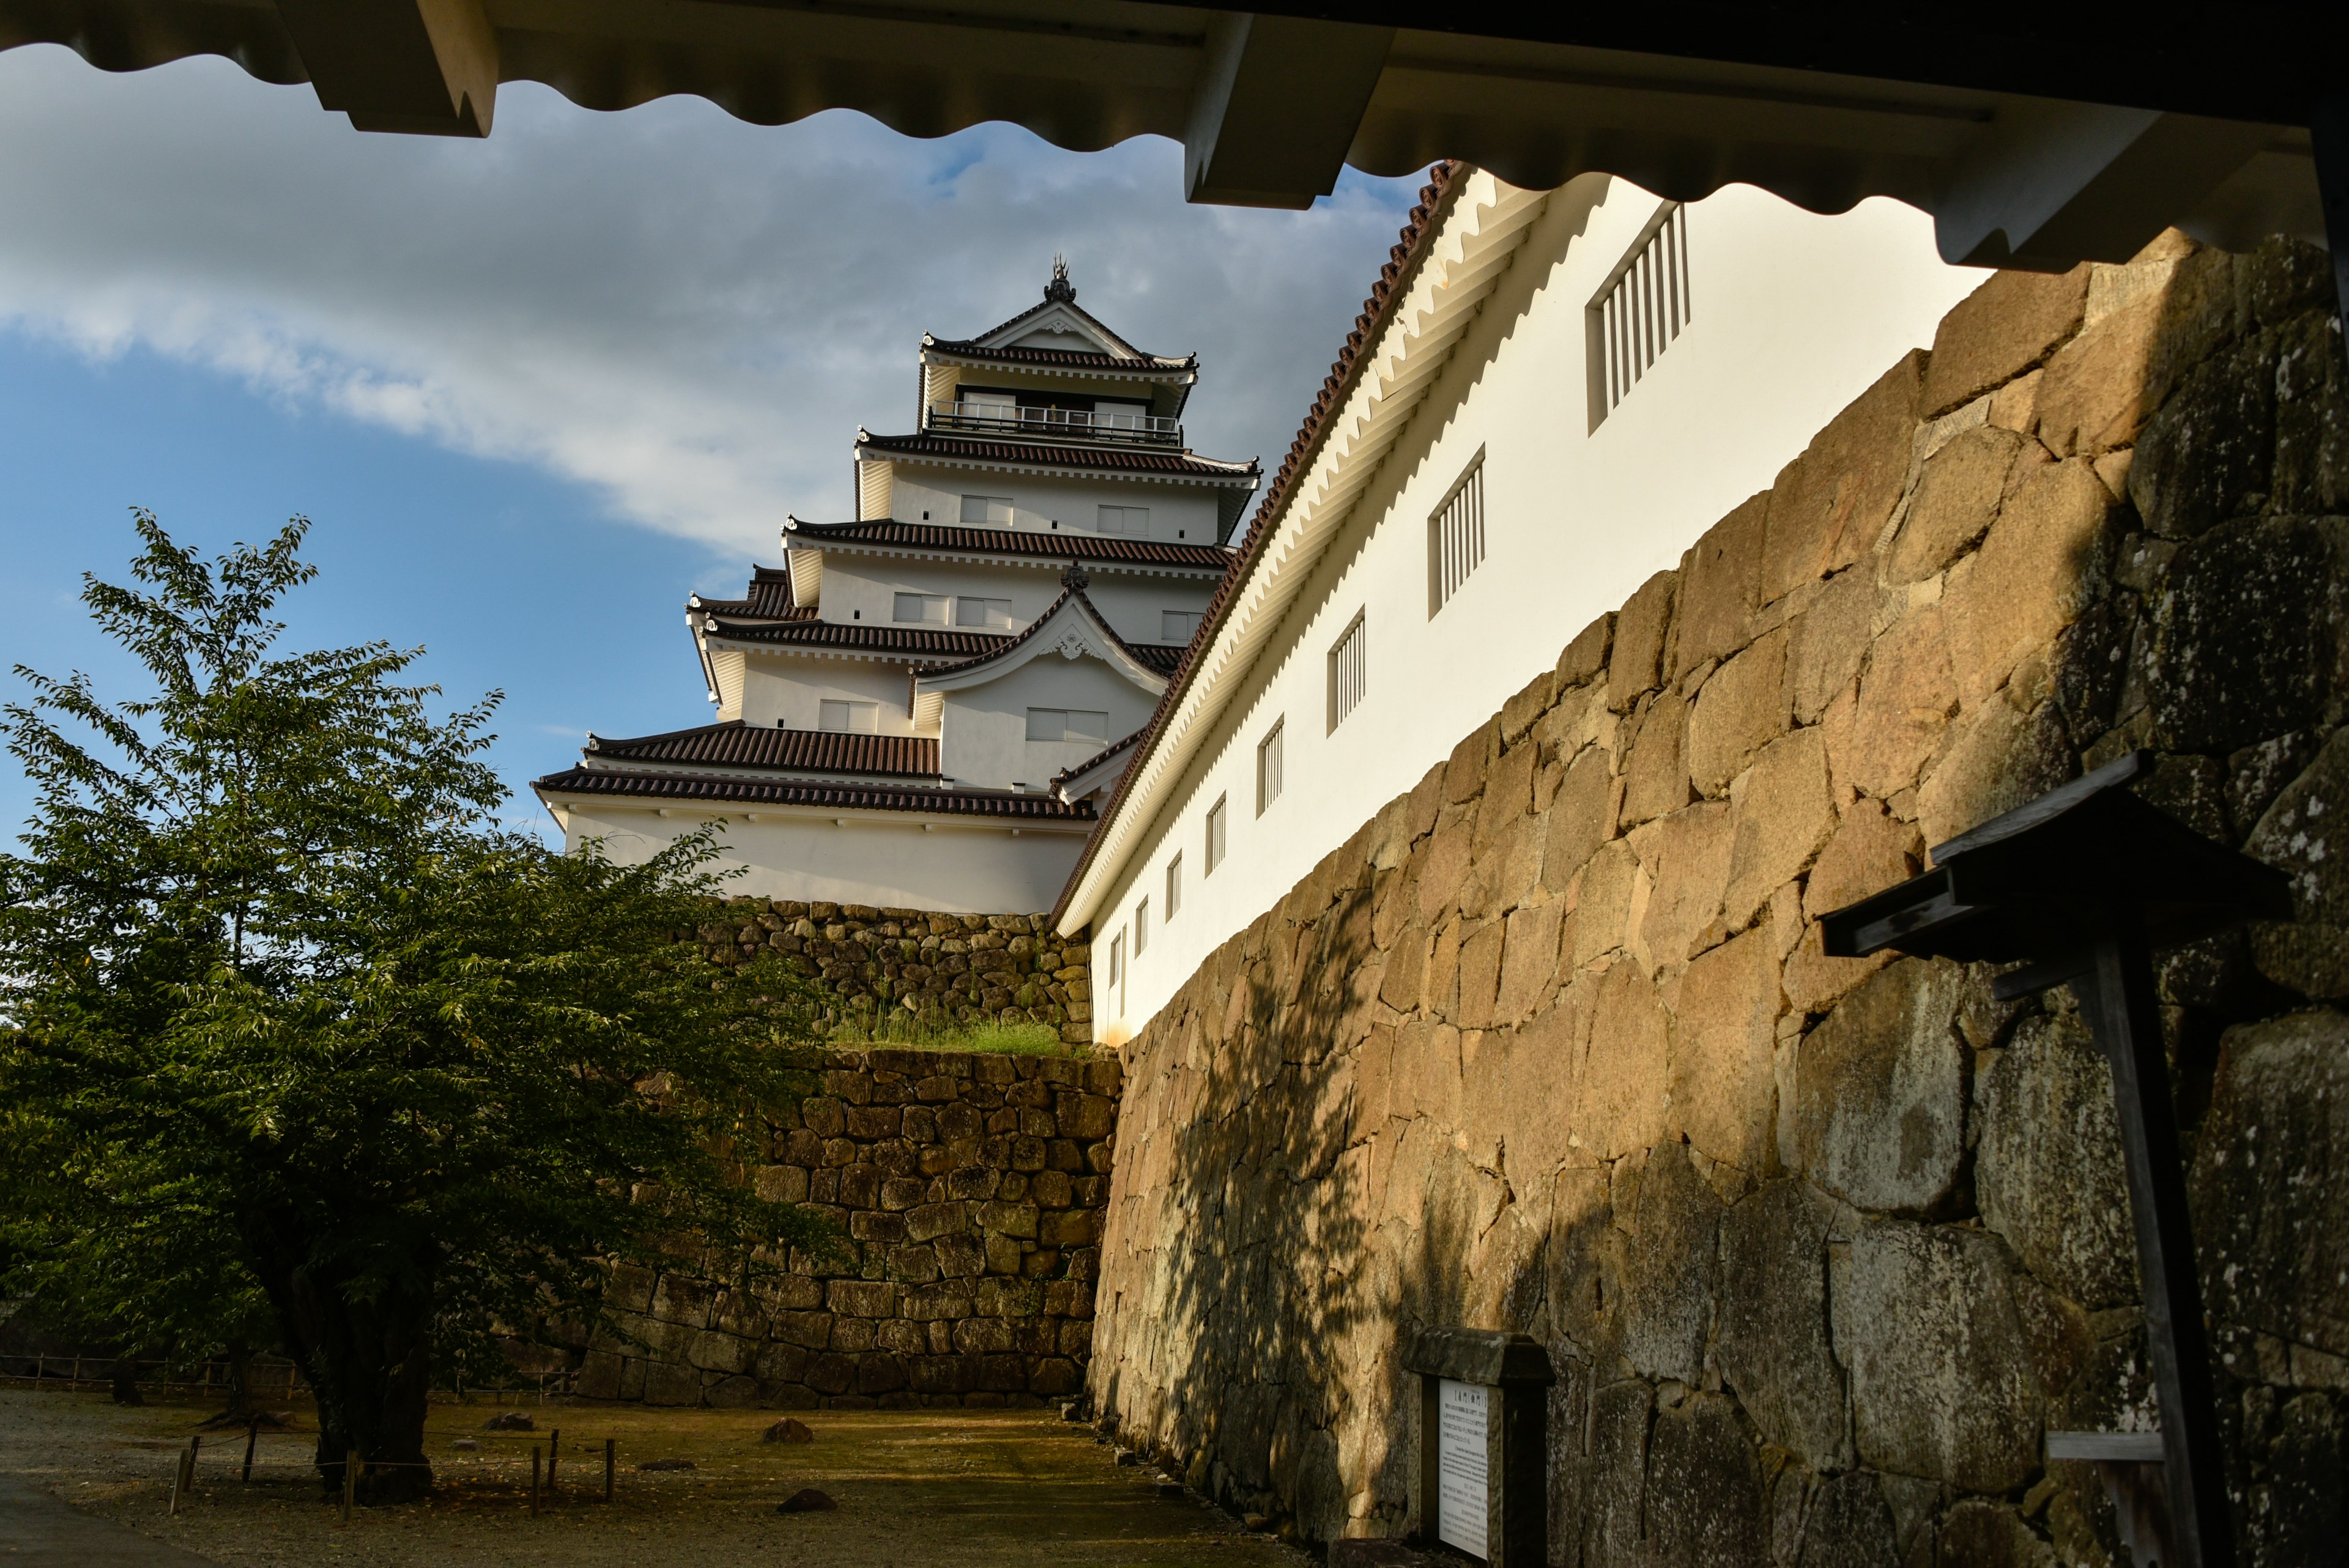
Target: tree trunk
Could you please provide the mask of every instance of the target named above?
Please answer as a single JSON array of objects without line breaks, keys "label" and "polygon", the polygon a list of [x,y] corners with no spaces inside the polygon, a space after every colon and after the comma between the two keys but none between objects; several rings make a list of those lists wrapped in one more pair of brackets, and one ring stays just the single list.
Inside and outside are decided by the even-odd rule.
[{"label": "tree trunk", "polygon": [[355,1494],[363,1504],[407,1501],[429,1493],[433,1478],[422,1448],[429,1376],[429,1336],[433,1295],[429,1273],[419,1267],[393,1281],[355,1279],[305,1262],[263,1281],[283,1326],[288,1348],[315,1387],[319,1422],[316,1463],[326,1493],[337,1497],[343,1489],[347,1455],[357,1450],[362,1463]]},{"label": "tree trunk", "polygon": [[227,1416],[243,1419],[252,1415],[250,1380],[251,1347],[243,1338],[229,1341],[227,1347],[229,1380]]},{"label": "tree trunk", "polygon": [[111,1398],[114,1404],[119,1406],[141,1406],[144,1402],[136,1382],[136,1353],[133,1349],[118,1357],[113,1365]]}]

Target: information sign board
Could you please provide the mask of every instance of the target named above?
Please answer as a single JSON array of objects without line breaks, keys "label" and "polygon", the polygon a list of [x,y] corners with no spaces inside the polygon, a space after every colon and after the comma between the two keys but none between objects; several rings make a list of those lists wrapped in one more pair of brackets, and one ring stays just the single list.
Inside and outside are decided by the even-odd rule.
[{"label": "information sign board", "polygon": [[1484,1386],[1445,1378],[1440,1380],[1438,1400],[1440,1415],[1438,1439],[1440,1489],[1438,1535],[1444,1542],[1481,1559],[1488,1556],[1487,1527],[1490,1501],[1488,1464],[1491,1389]]}]

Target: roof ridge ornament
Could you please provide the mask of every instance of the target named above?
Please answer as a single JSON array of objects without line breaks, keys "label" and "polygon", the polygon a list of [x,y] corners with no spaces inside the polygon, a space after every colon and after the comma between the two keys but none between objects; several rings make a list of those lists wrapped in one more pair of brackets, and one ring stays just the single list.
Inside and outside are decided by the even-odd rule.
[{"label": "roof ridge ornament", "polygon": [[1064,588],[1081,592],[1089,586],[1090,577],[1080,563],[1072,560],[1064,572],[1061,580]]},{"label": "roof ridge ornament", "polygon": [[1053,259],[1051,278],[1043,291],[1043,298],[1049,302],[1073,304],[1076,298],[1076,292],[1069,275],[1069,267],[1065,253],[1057,252]]}]

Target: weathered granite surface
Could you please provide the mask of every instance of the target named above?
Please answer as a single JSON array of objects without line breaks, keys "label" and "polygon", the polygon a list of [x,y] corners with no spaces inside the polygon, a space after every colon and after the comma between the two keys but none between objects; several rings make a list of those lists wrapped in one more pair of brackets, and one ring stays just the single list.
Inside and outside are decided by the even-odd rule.
[{"label": "weathered granite surface", "polygon": [[745,963],[762,948],[782,953],[812,979],[824,1001],[824,1023],[871,1023],[901,1013],[927,1024],[1038,1023],[1057,1029],[1066,1043],[1090,1042],[1089,944],[1060,939],[1042,914],[963,914],[744,897],[729,900],[711,922],[688,935],[717,965]]},{"label": "weathered granite surface", "polygon": [[659,1404],[845,1408],[1026,1404],[1078,1392],[1090,1348],[1099,1218],[1106,1198],[1122,1069],[1115,1060],[879,1049],[825,1053],[820,1088],[772,1126],[755,1180],[762,1197],[810,1204],[837,1222],[847,1240],[840,1258],[792,1255],[787,1275],[739,1292],[689,1278],[622,1267],[610,1286],[624,1335],[603,1335],[568,1357],[580,1395]]},{"label": "weathered granite surface", "polygon": [[2160,966],[2246,1564],[2331,1562],[2343,1538],[2342,1429],[2349,1384],[2349,854],[2330,841],[2349,798],[2349,401],[2323,256],[2285,244],[2235,257],[2168,236],[2129,266],[1994,277],[1682,561],[1650,583],[1209,962],[1131,1043],[1088,1387],[1103,1420],[1217,1497],[1321,1539],[1395,1533],[1406,1511],[1404,1350],[1422,1327],[1457,1324],[1539,1336],[1556,1362],[1551,1542],[1558,1564],[2106,1564],[2125,1561],[2095,1479],[2042,1456],[2044,1430],[2154,1423],[2108,1077],[2067,996],[2000,1005],[1983,972],[1941,963],[1825,958],[1817,917],[1919,868],[1928,846],[2135,746],[2163,754],[2147,794],[2189,824],[2291,872],[2302,918],[2167,955]]}]

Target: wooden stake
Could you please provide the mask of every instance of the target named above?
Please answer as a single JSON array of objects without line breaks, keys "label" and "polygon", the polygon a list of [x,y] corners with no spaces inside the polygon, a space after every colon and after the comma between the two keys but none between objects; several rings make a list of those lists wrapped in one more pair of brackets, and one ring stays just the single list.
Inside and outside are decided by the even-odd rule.
[{"label": "wooden stake", "polygon": [[358,1450],[355,1448],[348,1450],[347,1455],[342,1505],[342,1522],[347,1527],[351,1519],[360,1460]]},{"label": "wooden stake", "polygon": [[556,1468],[559,1458],[560,1429],[550,1429],[546,1478],[546,1491],[551,1500],[556,1491]]},{"label": "wooden stake", "polygon": [[532,1452],[533,1464],[529,1497],[529,1514],[534,1518],[539,1513],[541,1483],[541,1469],[543,1451],[539,1446],[533,1445]]},{"label": "wooden stake", "polygon": [[607,1438],[605,1444],[604,1481],[603,1500],[607,1505],[614,1501],[616,1443],[615,1439]]},{"label": "wooden stake", "polygon": [[249,1424],[247,1444],[243,1461],[241,1480],[249,1484],[257,1442],[258,1422]]},{"label": "wooden stake", "polygon": [[170,1501],[167,1508],[167,1517],[175,1517],[181,1496],[185,1470],[184,1455],[175,1457]]}]

